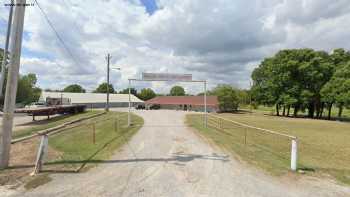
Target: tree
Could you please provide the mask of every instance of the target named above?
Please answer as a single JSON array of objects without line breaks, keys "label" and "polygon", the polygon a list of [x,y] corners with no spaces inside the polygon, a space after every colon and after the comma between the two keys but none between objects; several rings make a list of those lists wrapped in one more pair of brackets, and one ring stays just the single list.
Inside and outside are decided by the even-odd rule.
[{"label": "tree", "polygon": [[170,96],[185,96],[185,91],[183,87],[179,86],[173,86],[170,91]]},{"label": "tree", "polygon": [[[92,92],[96,93],[107,93],[107,83],[101,83],[96,89],[96,90]],[[112,84],[109,84],[108,89],[109,89],[109,93],[113,93],[115,92]]]},{"label": "tree", "polygon": [[0,67],[1,69],[2,61],[3,57],[4,49],[0,48]]},{"label": "tree", "polygon": [[62,92],[62,90],[56,90],[58,89],[55,90],[48,88],[43,91],[48,92]]},{"label": "tree", "polygon": [[153,98],[157,96],[156,95],[154,91],[152,89],[148,88],[144,88],[144,90],[143,88],[139,94],[138,93],[138,98],[140,98],[140,99],[145,101]]},{"label": "tree", "polygon": [[329,82],[323,87],[321,93],[325,101],[329,103],[329,112],[328,119],[330,119],[330,111],[333,104],[336,103],[339,108],[338,115],[339,119],[342,115],[344,105],[345,106],[350,106],[350,61],[343,65],[339,66]]},{"label": "tree", "polygon": [[239,105],[239,99],[236,91],[232,86],[228,85],[218,85],[217,87],[213,89],[212,94],[218,96],[219,105],[220,111],[225,112],[232,112],[237,110]]},{"label": "tree", "polygon": [[82,88],[83,87],[77,84],[72,84],[67,86],[63,89],[63,92],[67,92],[78,93],[85,93],[86,91],[86,90]]},{"label": "tree", "polygon": [[41,89],[35,86],[37,82],[37,79],[35,74],[30,73],[30,74],[22,76],[20,76],[20,78],[18,82],[18,86],[16,99],[16,103],[28,104],[38,101],[39,98],[41,94]]},{"label": "tree", "polygon": [[267,58],[253,71],[252,78],[254,82],[252,89],[252,94],[255,100],[261,104],[276,105],[276,114],[279,115],[280,107],[283,107],[283,113],[287,108],[288,112],[291,107],[294,107],[294,116],[297,116],[298,111],[301,110],[308,109],[308,115],[311,119],[316,115],[317,119],[322,116],[324,104],[322,101],[320,92],[322,88],[330,79],[333,73],[334,65],[330,56],[325,51],[315,51],[311,49],[293,49],[291,50],[283,50],[279,52],[274,56],[270,58]]},{"label": "tree", "polygon": [[[126,88],[122,90],[118,93],[123,94],[129,94],[129,88]],[[133,95],[137,96],[137,90],[134,88],[130,88],[130,93]]]},{"label": "tree", "polygon": [[239,103],[241,104],[248,105],[250,104],[250,92],[247,90],[237,90],[237,94],[239,99]]}]

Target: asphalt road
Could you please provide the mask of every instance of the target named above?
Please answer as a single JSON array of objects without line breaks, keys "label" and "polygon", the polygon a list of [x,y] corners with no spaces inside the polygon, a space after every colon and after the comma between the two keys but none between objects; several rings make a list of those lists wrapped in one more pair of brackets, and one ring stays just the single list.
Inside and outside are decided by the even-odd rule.
[{"label": "asphalt road", "polygon": [[231,196],[264,196],[269,197],[296,196],[350,196],[350,187],[340,186],[329,180],[321,180],[317,178],[306,176],[302,178],[278,177],[272,177],[242,163],[210,144],[206,140],[184,125],[184,119],[186,112],[176,111],[137,111],[136,113],[142,116],[145,121],[144,127],[131,139],[130,143],[126,145],[109,160],[92,169],[87,172],[78,174],[58,174],[50,175],[54,180],[33,190],[25,191],[22,187],[10,196],[133,196],[147,196],[151,197],[160,196],[186,197],[199,196],[216,196],[220,197]]}]

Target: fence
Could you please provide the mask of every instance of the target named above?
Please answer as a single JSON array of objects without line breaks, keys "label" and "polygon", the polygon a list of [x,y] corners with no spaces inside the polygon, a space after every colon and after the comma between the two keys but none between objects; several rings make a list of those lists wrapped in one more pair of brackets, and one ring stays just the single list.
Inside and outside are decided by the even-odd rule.
[{"label": "fence", "polygon": [[[115,115],[111,117],[102,116],[67,127],[48,133],[41,134],[41,140],[36,159],[34,172],[32,174],[36,174],[43,170],[44,162],[48,162],[51,166],[47,166],[45,170],[52,170],[52,166],[56,164],[65,164],[69,163],[73,164],[77,163],[80,167],[74,171],[78,171],[84,167],[86,163],[83,163],[93,158],[113,141],[121,137],[122,138],[127,129],[127,114],[122,114],[117,116]],[[53,158],[48,159],[48,142],[50,139],[50,146],[51,146],[58,150],[64,150],[63,156],[61,155],[59,159]]]},{"label": "fence", "polygon": [[257,153],[259,149],[260,153],[254,155],[265,159],[269,157],[263,158],[265,153],[274,156],[270,158],[277,157],[281,158],[285,160],[290,160],[290,170],[297,171],[298,149],[298,141],[297,137],[289,135],[266,129],[259,128],[238,122],[225,118],[215,115],[208,115],[208,127],[219,131],[224,134],[229,138],[234,141],[235,145],[244,150],[250,149],[243,154]]}]

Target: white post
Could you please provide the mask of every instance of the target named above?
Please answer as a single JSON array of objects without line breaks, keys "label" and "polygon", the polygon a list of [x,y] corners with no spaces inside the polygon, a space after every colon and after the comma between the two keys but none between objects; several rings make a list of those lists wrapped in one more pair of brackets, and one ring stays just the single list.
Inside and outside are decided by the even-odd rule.
[{"label": "white post", "polygon": [[47,155],[48,149],[48,135],[44,134],[45,135],[42,135],[41,141],[39,147],[35,164],[35,168],[33,173],[30,175],[34,175],[40,172],[44,163],[46,155]]},{"label": "white post", "polygon": [[13,6],[10,7],[8,22],[6,38],[5,42],[5,46],[3,56],[2,64],[1,68],[0,85],[0,97],[4,96],[3,95],[3,89],[6,70],[7,60],[7,55],[10,36],[12,20]]},{"label": "white post", "polygon": [[297,169],[298,152],[298,143],[297,138],[293,139],[292,138],[291,151],[291,170],[296,171]]},{"label": "white post", "polygon": [[204,81],[204,126],[206,129],[207,125],[207,89],[206,85],[207,87],[207,83],[208,82]]},{"label": "white post", "polygon": [[131,84],[131,80],[129,79],[128,91],[129,93],[129,102],[128,117],[128,127],[130,127],[131,123],[131,88],[130,90],[131,86],[130,88]]},{"label": "white post", "polygon": [[107,111],[108,113],[109,109],[109,89],[110,81],[109,83],[110,69],[110,55],[109,52],[106,58],[107,62],[107,88],[106,86],[107,91],[106,96],[107,96],[106,100],[106,104],[105,111]]},{"label": "white post", "polygon": [[25,6],[26,0],[17,0],[15,4],[19,4],[22,6],[16,6],[14,10],[13,27],[11,30],[11,38],[10,45],[11,43],[10,61],[10,65],[8,71],[8,75],[7,80],[5,97],[3,114],[2,127],[0,137],[0,168],[4,168],[8,167],[10,155],[11,142],[13,125],[13,117],[15,106],[16,94],[17,90],[20,62],[22,41],[23,29],[24,22]]}]

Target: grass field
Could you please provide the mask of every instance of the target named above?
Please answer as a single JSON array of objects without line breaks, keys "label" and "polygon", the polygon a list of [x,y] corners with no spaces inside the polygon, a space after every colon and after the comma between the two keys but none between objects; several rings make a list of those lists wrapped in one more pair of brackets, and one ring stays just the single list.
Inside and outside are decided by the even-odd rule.
[{"label": "grass field", "polygon": [[[75,167],[87,164],[94,164],[102,162],[106,159],[119,147],[133,136],[143,124],[143,119],[140,117],[133,114],[132,118],[135,125],[129,128],[127,126],[127,113],[117,112],[110,112],[107,114],[94,119],[89,122],[96,122],[95,127],[95,145],[93,142],[93,135],[92,124],[88,124],[85,126],[74,128],[53,136],[49,138],[49,145],[58,151],[62,153],[61,157],[48,163],[55,164],[63,164]],[[116,124],[116,119],[118,116],[118,127]]]},{"label": "grass field", "polygon": [[57,116],[48,120],[43,121],[39,121],[41,122],[37,124],[32,124],[34,125],[28,128],[16,131],[13,133],[13,137],[14,139],[32,134],[38,131],[54,127],[64,123],[84,117],[99,113],[103,112],[101,111],[87,111],[85,112],[73,115],[71,115]]},{"label": "grass field", "polygon": [[[299,158],[298,167],[316,175],[329,174],[344,183],[350,184],[350,123],[321,120],[287,118],[272,116],[267,116],[260,113],[247,114],[243,113],[241,114],[220,114],[220,116],[243,123],[262,128],[269,129],[296,136],[299,138]],[[187,115],[187,123],[195,128],[219,145],[228,150],[233,152],[242,159],[252,164],[264,169],[273,174],[280,175],[286,173],[290,167],[290,140],[272,135],[265,135],[255,130],[242,128],[232,124],[224,126],[225,130],[219,130],[211,128],[203,128],[201,115],[191,115]],[[215,120],[209,120],[209,124],[215,124]]]}]

